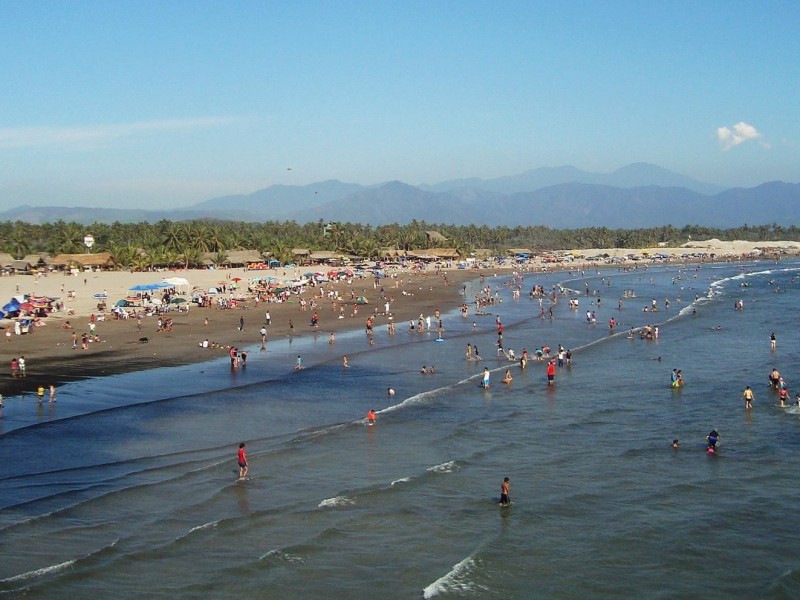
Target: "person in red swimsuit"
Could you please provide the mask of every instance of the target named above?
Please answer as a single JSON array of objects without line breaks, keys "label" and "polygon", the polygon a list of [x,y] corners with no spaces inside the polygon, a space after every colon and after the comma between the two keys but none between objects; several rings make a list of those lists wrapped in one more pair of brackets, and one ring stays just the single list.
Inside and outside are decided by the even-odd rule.
[{"label": "person in red swimsuit", "polygon": [[239,446],[238,453],[239,479],[244,478],[247,474],[248,470],[248,466],[245,445],[243,441]]}]

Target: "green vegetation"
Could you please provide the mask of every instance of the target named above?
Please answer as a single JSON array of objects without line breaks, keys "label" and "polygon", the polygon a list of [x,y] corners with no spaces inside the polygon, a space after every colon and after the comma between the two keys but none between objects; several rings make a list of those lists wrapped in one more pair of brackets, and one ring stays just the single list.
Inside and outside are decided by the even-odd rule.
[{"label": "green vegetation", "polygon": [[[609,229],[604,227],[561,230],[538,226],[519,227],[457,226],[413,221],[406,225],[391,224],[376,227],[350,223],[327,224],[327,229],[320,223],[271,222],[257,223],[197,220],[193,221],[121,224],[95,223],[89,226],[61,221],[39,225],[17,222],[0,222],[0,250],[19,258],[28,253],[47,252],[51,254],[84,252],[83,235],[90,231],[96,240],[92,252],[110,251],[123,267],[140,270],[158,266],[198,266],[203,252],[218,252],[220,261],[225,251],[259,250],[282,262],[292,262],[292,249],[328,250],[368,258],[377,258],[386,249],[415,250],[445,246],[455,248],[460,256],[467,256],[476,249],[489,249],[498,253],[510,248],[528,248],[535,252],[589,248],[623,248],[640,249],[663,244],[676,247],[690,239],[697,241],[707,239],[763,241],[800,240],[800,228],[793,226],[786,228],[777,225],[745,226],[725,230],[696,226],[674,227],[670,225],[646,229]],[[438,231],[446,237],[446,242],[429,240],[426,231]]]}]

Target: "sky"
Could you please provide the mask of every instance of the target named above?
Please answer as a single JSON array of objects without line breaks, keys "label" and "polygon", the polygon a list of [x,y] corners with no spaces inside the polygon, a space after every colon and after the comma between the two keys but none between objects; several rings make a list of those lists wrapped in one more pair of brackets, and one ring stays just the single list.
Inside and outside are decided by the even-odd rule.
[{"label": "sky", "polygon": [[395,179],[414,185],[467,177],[491,178],[568,164],[588,171],[609,172],[634,162],[647,162],[717,185],[750,187],[772,179],[800,183],[800,3],[793,1],[520,1],[221,1],[71,1],[0,0],[0,210],[23,204],[128,208],[179,208],[221,195],[249,193],[274,184],[301,185],[332,179],[369,185]]}]

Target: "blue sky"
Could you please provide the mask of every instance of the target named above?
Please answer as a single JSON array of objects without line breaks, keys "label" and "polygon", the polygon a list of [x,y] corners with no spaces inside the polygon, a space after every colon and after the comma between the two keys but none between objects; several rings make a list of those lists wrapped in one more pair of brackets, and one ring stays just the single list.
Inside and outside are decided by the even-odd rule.
[{"label": "blue sky", "polygon": [[26,2],[5,0],[0,27],[0,210],[20,204],[157,208],[186,206],[218,195],[248,193],[273,184],[304,184],[330,179],[370,184],[397,179],[414,185],[475,176],[487,178],[515,174],[535,167],[569,165],[606,173],[630,163],[644,161],[724,186],[751,186],[769,180],[800,182],[800,41],[796,31],[800,10],[798,2],[469,2],[243,2],[204,1]]}]

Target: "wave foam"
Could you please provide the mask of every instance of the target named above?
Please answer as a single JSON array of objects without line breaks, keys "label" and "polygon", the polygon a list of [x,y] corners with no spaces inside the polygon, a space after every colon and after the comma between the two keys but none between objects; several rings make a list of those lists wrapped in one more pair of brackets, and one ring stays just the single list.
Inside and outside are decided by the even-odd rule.
[{"label": "wave foam", "polygon": [[320,508],[326,508],[342,506],[347,506],[355,504],[354,500],[348,497],[344,496],[337,496],[332,498],[328,498],[321,501],[318,506]]},{"label": "wave foam", "polygon": [[444,463],[425,469],[429,472],[440,473],[450,473],[455,471],[458,467],[456,461],[449,461]]},{"label": "wave foam", "polygon": [[8,578],[0,580],[0,583],[11,583],[25,580],[55,573],[63,570],[75,564],[77,559],[73,559],[62,563],[27,572]]},{"label": "wave foam", "polygon": [[470,572],[476,565],[475,561],[471,555],[458,563],[445,575],[424,588],[423,593],[423,598],[428,599],[433,598],[441,594],[457,594],[475,591],[481,587],[469,579]]},{"label": "wave foam", "polygon": [[188,533],[190,534],[196,531],[217,527],[220,521],[216,520],[218,521],[213,521],[191,528]]},{"label": "wave foam", "polygon": [[303,561],[302,557],[285,552],[279,549],[274,549],[269,551],[263,555],[259,557],[260,560],[275,559],[283,562],[292,563],[302,563]]}]

